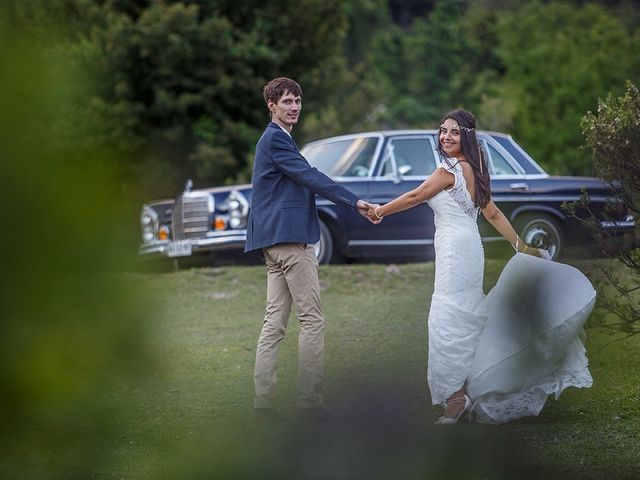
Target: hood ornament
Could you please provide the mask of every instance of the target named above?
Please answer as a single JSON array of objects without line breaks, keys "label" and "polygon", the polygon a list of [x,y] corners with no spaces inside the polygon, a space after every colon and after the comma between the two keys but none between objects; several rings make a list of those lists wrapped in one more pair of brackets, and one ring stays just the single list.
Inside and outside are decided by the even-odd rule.
[{"label": "hood ornament", "polygon": [[193,182],[191,179],[187,179],[187,180],[185,183],[184,192],[186,193],[191,192],[191,191],[193,187]]}]

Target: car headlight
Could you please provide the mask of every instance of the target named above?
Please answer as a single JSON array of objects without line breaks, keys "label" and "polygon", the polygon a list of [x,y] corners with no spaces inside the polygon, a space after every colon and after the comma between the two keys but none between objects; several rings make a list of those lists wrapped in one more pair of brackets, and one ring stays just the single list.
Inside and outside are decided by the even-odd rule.
[{"label": "car headlight", "polygon": [[249,208],[249,204],[244,195],[238,191],[232,189],[227,200],[228,212],[229,216],[228,223],[229,227],[234,229],[246,228]]},{"label": "car headlight", "polygon": [[140,218],[141,225],[142,231],[142,238],[143,242],[147,243],[157,238],[158,230],[158,216],[155,210],[149,207],[145,206],[142,210]]},{"label": "car headlight", "polygon": [[242,220],[240,218],[236,217],[230,217],[229,221],[229,225],[232,229],[236,229],[240,228],[243,224]]}]

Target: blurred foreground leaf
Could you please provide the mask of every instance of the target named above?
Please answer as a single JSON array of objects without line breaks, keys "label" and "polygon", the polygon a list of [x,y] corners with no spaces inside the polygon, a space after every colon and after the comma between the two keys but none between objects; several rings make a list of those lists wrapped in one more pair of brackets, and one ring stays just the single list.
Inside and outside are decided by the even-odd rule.
[{"label": "blurred foreground leaf", "polygon": [[24,27],[16,10],[0,9],[0,99],[0,211],[2,220],[0,278],[0,374],[3,387],[1,406],[3,429],[1,449],[0,478],[87,478],[99,463],[109,462],[109,456],[101,454],[119,429],[120,410],[127,398],[110,398],[110,385],[115,379],[136,382],[150,368],[144,342],[145,319],[141,295],[136,290],[116,284],[116,273],[129,269],[132,261],[129,219],[137,216],[118,181],[119,166],[123,160],[110,153],[110,149],[91,142],[91,132],[95,127],[84,113],[83,103],[92,87],[87,75],[72,62],[70,52],[83,46],[69,42],[64,34],[50,27],[35,30]]}]

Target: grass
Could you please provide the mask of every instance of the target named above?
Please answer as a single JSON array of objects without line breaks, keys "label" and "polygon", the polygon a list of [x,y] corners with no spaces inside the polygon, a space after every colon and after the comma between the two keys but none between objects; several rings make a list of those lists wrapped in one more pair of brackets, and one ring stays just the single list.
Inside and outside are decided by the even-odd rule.
[{"label": "grass", "polygon": [[[314,429],[295,423],[279,429],[255,428],[252,413],[254,351],[263,316],[266,275],[264,266],[205,268],[162,274],[127,274],[122,281],[127,285],[144,285],[153,319],[145,324],[147,344],[139,346],[151,359],[136,384],[114,377],[110,400],[115,404],[125,399],[126,407],[116,411],[118,430],[105,440],[102,465],[94,474],[100,478],[478,478],[491,479],[523,478],[640,479],[639,338],[605,345],[613,338],[596,328],[588,329],[587,349],[595,385],[588,390],[567,389],[558,402],[551,398],[540,416],[501,426],[467,424],[444,430],[431,426],[441,411],[432,407],[426,388],[427,317],[434,276],[433,263],[397,265],[350,265],[321,267],[322,298],[327,322],[325,403],[352,419],[339,426]],[[280,409],[291,416],[295,413],[297,322],[292,315],[287,335],[280,348],[278,400]],[[486,266],[486,290],[494,284],[505,262],[491,259]],[[584,270],[587,263],[575,263]]]}]

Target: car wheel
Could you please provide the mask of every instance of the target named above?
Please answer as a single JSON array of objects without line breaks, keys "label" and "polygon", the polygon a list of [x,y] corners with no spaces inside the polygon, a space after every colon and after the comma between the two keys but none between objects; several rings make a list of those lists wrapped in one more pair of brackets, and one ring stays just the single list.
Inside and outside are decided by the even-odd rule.
[{"label": "car wheel", "polygon": [[528,245],[533,247],[547,250],[553,259],[557,259],[561,254],[563,247],[563,237],[562,232],[557,220],[548,215],[542,214],[527,214],[517,221],[517,230],[522,240]]},{"label": "car wheel", "polygon": [[320,240],[314,246],[319,265],[320,264],[328,264],[336,260],[337,256],[334,252],[334,241],[330,231],[326,224],[321,220],[319,221],[320,229]]}]

